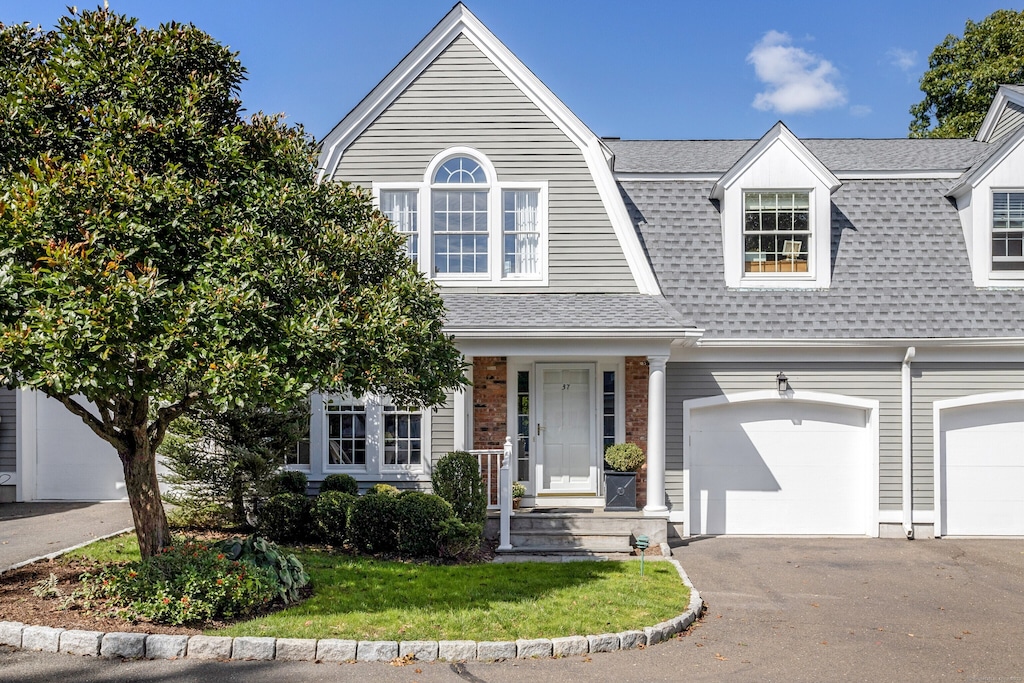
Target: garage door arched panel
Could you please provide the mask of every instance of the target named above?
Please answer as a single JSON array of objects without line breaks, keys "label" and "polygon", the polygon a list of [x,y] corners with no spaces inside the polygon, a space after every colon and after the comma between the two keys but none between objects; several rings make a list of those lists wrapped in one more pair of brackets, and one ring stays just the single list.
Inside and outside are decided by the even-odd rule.
[{"label": "garage door arched panel", "polygon": [[935,402],[934,414],[936,530],[936,535],[973,536],[1024,536],[1024,391],[983,394]]},{"label": "garage door arched panel", "polygon": [[878,456],[877,401],[813,392],[790,392],[785,395],[762,391],[684,401],[684,498],[685,534],[846,535],[877,535],[878,483]]}]

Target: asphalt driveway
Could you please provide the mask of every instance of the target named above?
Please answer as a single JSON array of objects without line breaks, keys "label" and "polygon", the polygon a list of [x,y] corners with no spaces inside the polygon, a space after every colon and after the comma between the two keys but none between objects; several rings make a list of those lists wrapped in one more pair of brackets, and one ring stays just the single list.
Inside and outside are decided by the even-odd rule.
[{"label": "asphalt driveway", "polygon": [[0,503],[0,572],[27,560],[60,551],[133,526],[131,511],[127,502],[108,503]]},{"label": "asphalt driveway", "polygon": [[106,662],[97,659],[12,651],[0,647],[0,681],[88,680],[93,681],[266,681],[293,680],[468,681],[684,681],[1024,681],[1024,540],[741,539],[717,538],[694,541],[675,552],[709,606],[705,617],[684,637],[640,651],[597,654],[586,657],[453,665],[439,663],[409,665],[252,662]]}]

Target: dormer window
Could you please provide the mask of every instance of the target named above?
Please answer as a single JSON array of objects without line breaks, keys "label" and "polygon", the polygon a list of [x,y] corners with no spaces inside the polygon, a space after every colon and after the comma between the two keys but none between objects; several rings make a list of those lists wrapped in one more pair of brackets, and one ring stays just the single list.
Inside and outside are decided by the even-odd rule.
[{"label": "dormer window", "polygon": [[810,213],[810,193],[787,191],[758,191],[744,193],[744,273],[770,274],[789,273],[808,273],[811,236]]},{"label": "dormer window", "polygon": [[[454,148],[438,154],[428,166],[422,183],[378,183],[374,188],[381,210],[407,239],[407,251],[426,275],[444,284],[483,286],[492,285],[543,284],[547,278],[546,266],[547,182],[502,182],[488,158],[471,148]],[[429,207],[429,214],[420,219],[420,207]]]},{"label": "dormer window", "polygon": [[992,195],[992,271],[1024,271],[1024,191],[996,191]]}]

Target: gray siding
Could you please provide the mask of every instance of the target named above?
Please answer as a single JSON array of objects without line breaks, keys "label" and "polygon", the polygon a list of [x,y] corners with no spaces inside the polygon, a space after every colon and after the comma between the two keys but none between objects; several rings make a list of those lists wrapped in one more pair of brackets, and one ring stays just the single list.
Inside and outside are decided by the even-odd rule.
[{"label": "gray siding", "polygon": [[880,456],[879,490],[880,509],[900,509],[902,496],[901,443],[901,383],[900,364],[813,363],[795,364],[786,362],[782,367],[777,363],[741,363],[729,364],[695,363],[669,363],[667,373],[666,490],[673,509],[683,509],[683,463],[682,404],[684,400],[775,388],[775,376],[782,368],[790,380],[790,386],[795,389],[831,393],[879,401],[879,422]]},{"label": "gray siding", "polygon": [[993,131],[990,142],[995,142],[1020,127],[1024,122],[1024,108],[1017,104],[1012,102],[1007,102],[1006,107],[1000,117]]},{"label": "gray siding", "polygon": [[[548,181],[549,288],[486,288],[486,292],[637,292],[635,283],[586,163],[578,147],[467,38],[460,36],[352,143],[342,156],[334,178],[370,188],[374,182],[421,182],[428,163],[437,153],[454,146],[470,146],[484,153],[494,165],[500,181]],[[453,291],[474,291],[474,288],[449,288]]]},{"label": "gray siding", "polygon": [[450,393],[446,404],[433,412],[431,416],[431,442],[430,447],[431,463],[435,463],[442,457],[454,449],[454,399]]},{"label": "gray siding", "polygon": [[12,472],[17,470],[16,431],[17,422],[16,417],[16,395],[15,390],[0,388],[0,471]]},{"label": "gray siding", "polygon": [[914,509],[934,510],[934,465],[933,407],[934,401],[987,393],[1024,390],[1024,363],[1012,364],[921,364],[912,365],[913,430],[912,434],[914,451]]}]

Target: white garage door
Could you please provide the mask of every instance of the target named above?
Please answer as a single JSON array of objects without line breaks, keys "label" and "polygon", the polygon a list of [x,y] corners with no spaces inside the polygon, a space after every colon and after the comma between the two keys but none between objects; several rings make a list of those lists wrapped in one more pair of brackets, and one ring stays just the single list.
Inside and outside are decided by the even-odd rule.
[{"label": "white garage door", "polygon": [[942,533],[946,535],[1024,535],[1024,400],[1020,400],[951,408],[941,411],[940,450],[943,468],[940,487],[943,504],[941,511]]},{"label": "white garage door", "polygon": [[871,533],[869,528],[874,447],[867,408],[806,402],[777,400],[719,404],[690,412],[688,460],[689,534],[750,534],[859,535]]},{"label": "white garage door", "polygon": [[36,426],[35,430],[36,462],[36,500],[104,501],[126,499],[123,470],[115,449],[91,431],[80,418],[69,412],[62,404],[35,391],[30,395],[36,402]]}]

